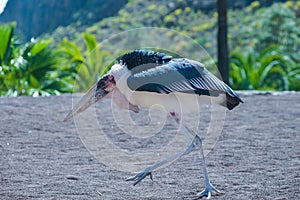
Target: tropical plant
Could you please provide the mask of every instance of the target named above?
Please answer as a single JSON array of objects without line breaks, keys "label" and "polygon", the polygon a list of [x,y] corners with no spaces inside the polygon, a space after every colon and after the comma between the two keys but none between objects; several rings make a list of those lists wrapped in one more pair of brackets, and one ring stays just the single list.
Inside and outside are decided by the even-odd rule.
[{"label": "tropical plant", "polygon": [[58,94],[61,92],[69,92],[72,88],[70,83],[66,82],[63,77],[67,74],[67,72],[57,67],[55,50],[51,46],[52,40],[32,40],[23,45],[18,45],[13,34],[15,26],[15,23],[0,26],[0,36],[3,36],[1,41],[3,45],[0,46],[0,61],[1,65],[0,70],[1,89],[0,95],[12,96],[23,95],[31,95],[36,96],[41,95]]},{"label": "tropical plant", "polygon": [[247,52],[243,52],[235,51],[231,53],[230,58],[230,82],[234,89],[247,90],[287,90],[291,88],[298,88],[294,86],[296,78],[299,82],[299,69],[291,58],[283,54],[280,47],[276,45],[273,45],[263,50],[260,54],[253,51]]},{"label": "tropical plant", "polygon": [[289,90],[300,91],[300,67],[298,64],[298,67],[295,67],[289,71]]},{"label": "tropical plant", "polygon": [[248,51],[252,49],[256,51],[261,52],[266,48],[271,45],[277,45],[281,46],[283,52],[293,58],[299,61],[300,53],[300,31],[299,24],[297,21],[296,12],[289,8],[284,4],[276,3],[271,6],[267,8],[255,8],[249,7],[245,10],[238,11],[234,12],[229,12],[229,25],[230,39],[231,49],[247,50]]},{"label": "tropical plant", "polygon": [[11,45],[13,33],[16,26],[16,23],[14,22],[10,24],[7,24],[0,26],[0,38],[3,38],[1,39],[0,52],[0,64],[1,66],[8,63],[11,53]]},{"label": "tropical plant", "polygon": [[16,25],[15,23],[10,23],[12,24],[7,24],[0,26],[0,37],[2,41],[1,40],[0,51],[0,95],[3,95],[5,92],[6,91],[5,86],[5,79],[6,71],[8,71],[9,70],[7,66],[10,60],[11,54],[11,49],[12,51],[11,45],[13,33]]},{"label": "tropical plant", "polygon": [[100,52],[100,46],[97,42],[96,38],[92,35],[84,32],[84,40],[86,48],[85,50],[81,50],[76,44],[65,39],[60,43],[58,51],[60,55],[60,61],[62,65],[66,66],[70,66],[72,76],[76,80],[77,86],[76,91],[84,92],[92,86],[99,77],[101,75],[106,72],[110,59],[111,55],[108,51],[102,50]]}]

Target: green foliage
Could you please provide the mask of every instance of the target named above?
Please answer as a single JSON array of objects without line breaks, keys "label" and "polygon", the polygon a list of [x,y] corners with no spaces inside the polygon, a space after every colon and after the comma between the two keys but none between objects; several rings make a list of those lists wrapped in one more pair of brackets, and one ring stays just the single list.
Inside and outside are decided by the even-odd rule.
[{"label": "green foliage", "polygon": [[276,45],[274,45],[265,49],[260,53],[256,53],[255,51],[251,51],[242,53],[238,51],[232,52],[230,56],[230,82],[234,89],[245,90],[282,90],[295,89],[299,86],[299,82],[295,83],[297,78],[300,82],[299,75],[299,67],[295,67],[296,65],[294,61],[288,56],[284,55],[280,47]]},{"label": "green foliage", "polygon": [[56,55],[51,46],[52,40],[33,40],[23,45],[18,45],[13,35],[13,31],[15,27],[15,24],[7,24],[9,25],[0,26],[0,35],[7,35],[7,37],[3,37],[2,43],[7,44],[4,49],[1,44],[1,56],[0,79],[1,83],[0,88],[0,95],[10,96],[23,95],[34,95],[32,96],[55,94],[59,94],[59,92],[69,92],[70,90],[69,83],[65,82],[63,78],[65,72],[56,66]]},{"label": "green foliage", "polygon": [[298,67],[296,67],[292,68],[289,72],[289,90],[300,91],[300,68],[298,64]]},{"label": "green foliage", "polygon": [[107,51],[100,51],[99,46],[94,36],[88,33],[84,34],[85,50],[80,49],[75,43],[65,40],[58,44],[58,46],[52,46],[52,39],[44,39],[32,40],[22,45],[18,44],[16,39],[13,34],[15,23],[0,26],[1,45],[0,48],[0,96],[7,96],[28,95],[37,96],[42,95],[59,94],[62,92],[72,92],[75,79],[76,79],[79,91],[85,91],[107,70],[104,66],[109,66],[107,62],[111,54]]},{"label": "green foliage", "polygon": [[293,59],[299,59],[300,55],[300,28],[294,11],[289,8],[284,4],[274,4],[268,8],[262,8],[255,10],[251,7],[245,11],[238,11],[229,13],[229,29],[231,37],[230,44],[232,49],[238,48],[239,50],[244,49],[248,50],[253,49],[260,52],[264,49],[271,45],[280,45],[285,53],[289,54]]},{"label": "green foliage", "polygon": [[11,47],[10,49],[13,33],[16,25],[15,21],[14,23],[8,24],[7,24],[0,26],[0,36],[1,40],[0,51],[0,65],[8,64],[7,63],[7,62],[9,59],[11,52]]},{"label": "green foliage", "polygon": [[274,4],[270,7],[266,8],[260,8],[258,3],[254,2],[246,9],[241,11],[229,12],[229,40],[230,48],[234,50],[231,55],[231,82],[236,89],[291,90],[300,90],[300,75],[299,71],[300,53],[300,32],[299,21],[297,21],[296,14],[300,8],[296,2],[290,1],[284,4]]},{"label": "green foliage", "polygon": [[[212,57],[216,57],[217,14],[215,11],[203,13],[198,7],[202,0],[192,1],[185,1],[179,0],[170,2],[166,1],[155,1],[131,0],[118,13],[118,15],[106,18],[90,26],[90,28],[84,28],[83,30],[97,36],[98,40],[108,38],[113,34],[136,28],[145,27],[160,27],[173,29],[187,35],[196,41],[205,48]],[[300,5],[299,1],[288,1],[285,3],[276,3],[269,7],[261,7],[260,1],[253,1],[248,7],[240,9],[228,10],[228,29],[229,33],[228,38],[230,50],[248,51],[254,49],[259,52],[271,45],[279,45],[285,48],[283,51],[288,54],[294,59],[299,61],[300,55],[300,18],[296,17],[300,11]],[[60,28],[52,34],[60,42],[62,38],[67,37],[78,44],[82,37],[82,33],[76,33],[77,28],[73,26],[69,26],[64,28]],[[181,42],[175,36],[170,49],[175,49],[174,46],[181,52],[185,49],[176,45]]]},{"label": "green foliage", "polygon": [[58,51],[60,54],[60,63],[67,68],[70,66],[70,75],[76,80],[77,86],[76,91],[86,92],[98,79],[103,73],[107,71],[108,62],[111,55],[108,51],[102,50],[100,52],[100,46],[97,42],[95,36],[92,35],[85,32],[84,36],[84,40],[86,48],[83,52],[76,44],[70,41],[66,40],[63,41],[59,44]]},{"label": "green foliage", "polygon": [[[155,27],[170,28],[180,32],[197,41],[201,41],[200,45],[204,46],[210,53],[214,55],[216,51],[215,47],[216,45],[216,41],[214,37],[216,33],[215,27],[217,18],[214,17],[214,13],[205,14],[198,9],[193,9],[194,5],[198,4],[201,0],[194,1],[191,5],[191,1],[180,1],[180,0],[172,2],[164,1],[150,1],[134,0],[128,2],[124,8],[119,11],[117,16],[108,17],[94,24],[87,28],[84,28],[84,32],[88,32],[94,35],[96,35],[98,40],[110,38],[112,34],[114,34],[136,28],[147,27]],[[69,39],[77,44],[81,44],[82,32],[76,33],[76,26],[73,25],[62,28],[58,28],[52,35],[57,41],[61,41],[63,37],[68,37]],[[174,37],[174,43],[169,45],[177,46],[175,44],[182,42]],[[179,47],[177,49],[182,50],[184,49]]]}]

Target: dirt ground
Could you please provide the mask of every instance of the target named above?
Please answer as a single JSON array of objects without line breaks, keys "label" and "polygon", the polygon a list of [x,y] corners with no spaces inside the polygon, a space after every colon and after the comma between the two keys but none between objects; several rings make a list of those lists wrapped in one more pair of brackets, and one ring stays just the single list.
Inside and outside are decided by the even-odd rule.
[{"label": "dirt ground", "polygon": [[[174,163],[166,168],[154,173],[152,182],[148,177],[136,186],[124,180],[134,173],[113,169],[91,155],[81,141],[73,120],[66,122],[61,121],[66,114],[71,109],[72,101],[72,95],[62,95],[60,96],[42,97],[34,98],[30,97],[0,98],[0,199],[155,199],[193,199],[204,186],[204,178],[198,153],[193,153]],[[245,103],[231,111],[227,111],[226,119],[222,133],[214,148],[207,156],[207,166],[211,182],[219,189],[225,193],[211,198],[216,200],[241,199],[300,199],[300,93],[280,93],[272,94],[241,94]],[[159,134],[152,142],[159,146],[176,128],[174,123],[169,119],[165,128],[165,133]],[[112,120],[103,121],[107,131],[113,133],[117,130],[120,137],[120,145],[126,147],[128,138],[114,125]],[[110,102],[107,100],[97,105],[98,113],[102,116],[111,116]],[[117,160],[119,155],[108,155]],[[143,148],[143,144],[137,147]],[[137,148],[133,146],[129,148]]]}]

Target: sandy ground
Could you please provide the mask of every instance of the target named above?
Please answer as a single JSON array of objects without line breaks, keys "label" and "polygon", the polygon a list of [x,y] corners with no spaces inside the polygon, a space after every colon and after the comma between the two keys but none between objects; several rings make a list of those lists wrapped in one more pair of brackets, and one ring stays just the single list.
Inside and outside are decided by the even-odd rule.
[{"label": "sandy ground", "polygon": [[[126,171],[112,169],[91,155],[81,140],[73,120],[66,122],[60,122],[72,106],[72,95],[56,96],[34,98],[30,97],[0,98],[0,157],[1,161],[0,170],[0,199],[124,199],[193,199],[199,191],[203,190],[204,180],[200,160],[196,152],[191,154],[162,170],[155,172],[152,182],[148,177],[135,187],[124,179],[134,174]],[[233,199],[300,199],[300,93],[284,93],[277,95],[267,94],[241,95],[245,103],[233,110],[227,112],[226,119],[222,133],[214,148],[207,156],[207,165],[211,181],[218,189],[222,190],[225,194],[218,196],[213,196],[212,199],[222,200]],[[118,139],[123,138],[119,142],[121,147],[131,149],[148,147],[141,142],[130,147],[126,146],[128,138],[114,123],[111,117],[104,122],[108,133],[112,133],[112,138],[118,146]],[[153,138],[151,143],[158,145],[166,140],[176,129],[174,122],[168,119],[162,133],[158,134]],[[102,116],[111,116],[110,102],[106,100],[97,106],[98,113]],[[110,158],[118,160],[117,153]]]}]

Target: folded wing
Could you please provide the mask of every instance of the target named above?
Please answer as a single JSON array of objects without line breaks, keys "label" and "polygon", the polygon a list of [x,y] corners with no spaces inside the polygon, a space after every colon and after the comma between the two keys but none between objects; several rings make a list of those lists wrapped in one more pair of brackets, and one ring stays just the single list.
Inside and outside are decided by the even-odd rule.
[{"label": "folded wing", "polygon": [[173,59],[165,64],[146,69],[137,73],[133,73],[127,80],[127,84],[131,90],[140,91],[144,91],[168,94],[174,92],[191,93],[201,95],[205,95],[215,97],[221,94],[226,94],[226,100],[227,98],[226,107],[231,110],[241,102],[243,102],[239,96],[231,88],[208,71],[204,66],[204,65],[196,61],[185,59]]}]

